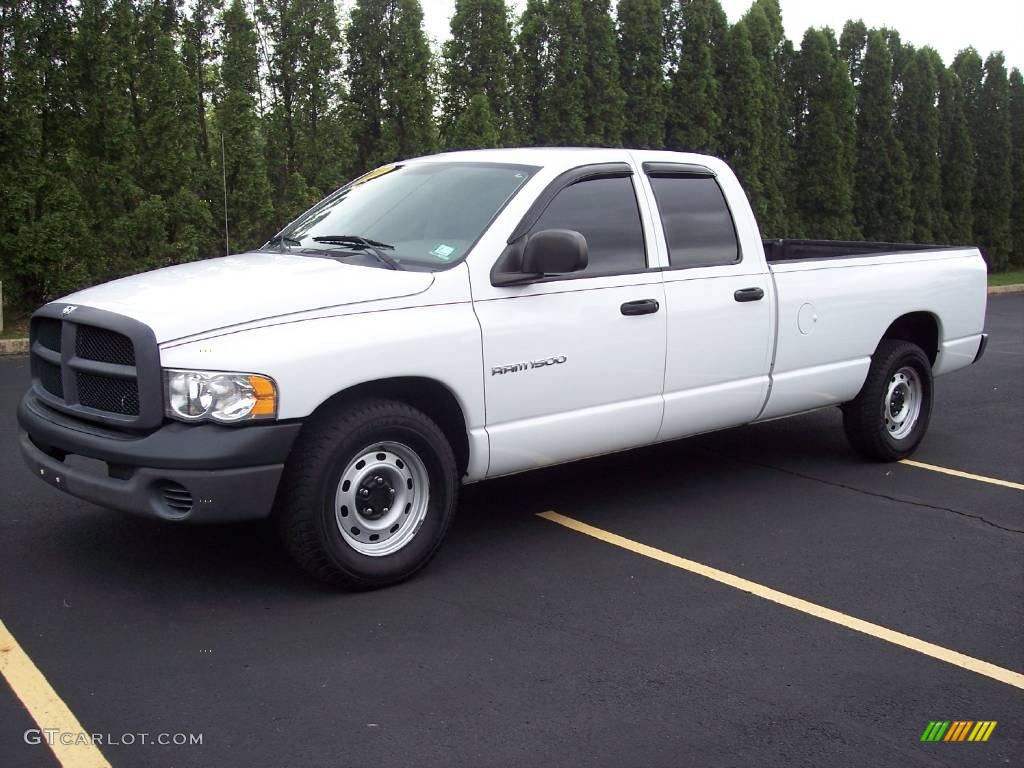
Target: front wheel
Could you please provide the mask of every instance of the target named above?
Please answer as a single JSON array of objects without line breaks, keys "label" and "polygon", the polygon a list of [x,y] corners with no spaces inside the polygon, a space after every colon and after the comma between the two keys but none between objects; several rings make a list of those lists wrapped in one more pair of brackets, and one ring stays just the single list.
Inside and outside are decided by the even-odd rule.
[{"label": "front wheel", "polygon": [[454,453],[440,428],[425,414],[403,403],[385,400],[367,400],[338,407],[324,415],[301,436],[288,461],[276,505],[285,543],[295,560],[316,578],[342,587],[367,588],[385,586],[406,579],[424,566],[437,550],[453,518],[457,498],[458,476]]},{"label": "front wheel", "polygon": [[897,461],[910,455],[922,440],[927,429],[931,414],[933,395],[933,380],[930,362],[921,348],[909,342],[883,339],[873,357],[867,378],[857,398],[843,406],[843,421],[847,438],[854,449],[867,458],[882,461]]}]

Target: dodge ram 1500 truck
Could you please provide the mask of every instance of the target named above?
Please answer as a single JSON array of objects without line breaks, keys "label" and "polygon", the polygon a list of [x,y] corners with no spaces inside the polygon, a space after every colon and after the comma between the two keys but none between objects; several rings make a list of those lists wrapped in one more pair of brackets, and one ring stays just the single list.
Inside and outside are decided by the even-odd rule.
[{"label": "dodge ram 1500 truck", "polygon": [[[393,583],[417,572],[437,550],[454,515],[460,484],[831,406],[841,406],[848,440],[863,457],[890,462],[912,453],[926,432],[933,400],[933,377],[970,365],[985,351],[986,266],[976,248],[823,241],[763,241],[740,182],[720,159],[692,154],[604,149],[507,149],[444,154],[391,164],[356,179],[303,214],[257,251],[159,269],[84,290],[41,307],[30,322],[32,386],[19,406],[22,452],[32,472],[53,487],[101,505],[173,521],[224,521],[274,516],[292,555],[313,575],[336,584],[367,587]],[[74,454],[99,461],[65,463]]]}]

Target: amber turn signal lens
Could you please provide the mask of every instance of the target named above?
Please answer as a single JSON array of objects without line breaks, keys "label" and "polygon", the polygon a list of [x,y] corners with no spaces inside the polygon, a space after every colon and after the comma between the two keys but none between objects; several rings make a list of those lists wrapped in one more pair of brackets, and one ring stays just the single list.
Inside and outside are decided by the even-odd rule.
[{"label": "amber turn signal lens", "polygon": [[277,410],[277,397],[276,388],[273,381],[265,377],[254,375],[248,375],[248,382],[256,394],[256,403],[251,412],[251,417],[275,417]]}]

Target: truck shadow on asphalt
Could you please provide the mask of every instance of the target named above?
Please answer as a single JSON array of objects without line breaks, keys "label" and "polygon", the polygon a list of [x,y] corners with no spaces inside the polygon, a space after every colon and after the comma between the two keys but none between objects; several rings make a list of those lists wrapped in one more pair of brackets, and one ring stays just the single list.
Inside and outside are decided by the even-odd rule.
[{"label": "truck shadow on asphalt", "polygon": [[[642,514],[644,509],[672,507],[674,514],[687,516],[690,522],[711,525],[726,512],[715,500],[723,486],[743,484],[751,466],[783,458],[790,465],[814,464],[819,472],[834,462],[849,464],[854,458],[844,443],[837,411],[814,414],[787,421],[744,427],[470,485],[463,489],[458,516],[438,556],[412,581],[427,589],[432,581],[465,580],[501,567],[502,557],[512,548],[528,548],[552,532],[534,516],[549,509],[583,517],[590,510],[620,506],[629,514]],[[58,548],[54,554],[82,578],[114,593],[127,589],[142,589],[182,596],[219,594],[237,600],[239,594],[258,593],[263,598],[346,594],[314,582],[292,564],[278,540],[275,526],[269,521],[203,526],[176,525],[101,509],[70,498],[65,503],[76,506],[48,544]]]}]

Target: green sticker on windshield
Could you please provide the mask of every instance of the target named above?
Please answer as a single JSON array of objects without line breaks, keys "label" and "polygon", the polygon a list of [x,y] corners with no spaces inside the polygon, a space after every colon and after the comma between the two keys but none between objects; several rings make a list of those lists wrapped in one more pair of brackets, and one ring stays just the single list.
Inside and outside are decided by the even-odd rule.
[{"label": "green sticker on windshield", "polygon": [[455,252],[455,248],[443,243],[436,245],[430,254],[444,261],[448,261]]}]

